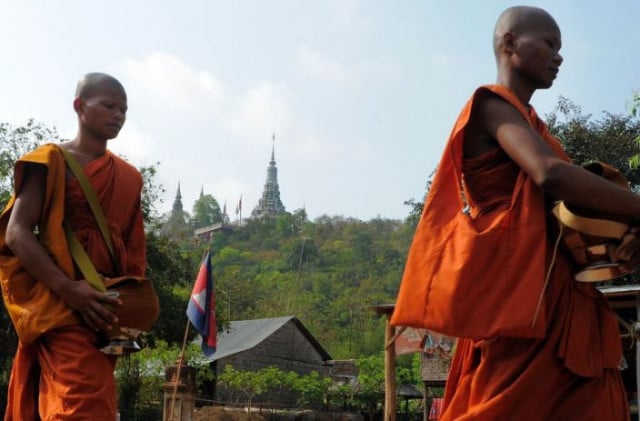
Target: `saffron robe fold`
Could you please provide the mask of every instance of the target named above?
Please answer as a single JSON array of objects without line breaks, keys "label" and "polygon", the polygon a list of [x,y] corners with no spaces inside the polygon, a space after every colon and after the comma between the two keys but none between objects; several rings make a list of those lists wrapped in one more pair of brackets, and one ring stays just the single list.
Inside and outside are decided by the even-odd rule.
[{"label": "saffron robe fold", "polygon": [[[555,238],[549,236],[543,192],[527,176],[522,187],[538,194],[540,200],[516,201],[514,206],[526,206],[532,220],[538,223],[538,250],[525,261],[517,260],[510,263],[523,269],[517,277],[497,275],[487,280],[485,267],[473,268],[467,278],[486,286],[486,295],[464,298],[470,301],[482,300],[485,308],[503,308],[505,314],[513,314],[515,319],[530,322],[510,331],[500,330],[503,325],[513,329],[512,320],[496,318],[496,312],[471,313],[457,304],[450,294],[460,285],[449,285],[457,281],[432,275],[436,270],[428,250],[420,241],[436,241],[447,236],[443,220],[448,213],[461,211],[458,201],[445,200],[453,194],[459,195],[461,187],[451,180],[454,162],[461,166],[464,183],[462,188],[473,216],[481,226],[489,226],[499,209],[508,206],[517,179],[523,172],[500,148],[473,159],[464,160],[462,154],[465,131],[478,96],[489,94],[498,95],[518,109],[533,128],[561,158],[569,159],[532,108],[528,109],[504,86],[490,85],[479,88],[464,108],[454,128],[426,201],[424,211],[411,247],[391,323],[395,325],[408,325],[429,327],[433,323],[450,328],[445,333],[460,337],[447,382],[441,420],[562,420],[569,419],[592,420],[625,420],[629,418],[628,406],[618,367],[621,357],[621,343],[617,319],[602,294],[589,284],[579,284],[574,280],[570,261],[563,251],[554,249]],[[486,265],[496,264],[493,254],[498,245],[486,244],[486,250],[476,250],[486,256]],[[463,337],[456,326],[464,326],[464,332],[473,332],[473,338]],[[424,307],[438,307],[438,315]],[[541,293],[540,312],[535,313]],[[486,334],[490,331],[502,334]]]},{"label": "saffron robe fold", "polygon": [[[42,419],[115,419],[115,388],[113,380],[114,359],[103,354],[96,348],[97,338],[81,321],[78,315],[44,285],[30,275],[7,246],[5,240],[6,227],[15,199],[14,195],[0,217],[0,281],[4,302],[20,340],[11,375],[6,420],[32,420],[39,410]],[[73,280],[81,276],[74,266],[65,238],[62,220],[68,221],[99,272],[107,277],[119,275],[117,265],[124,274],[143,276],[146,269],[145,242],[140,196],[143,182],[140,173],[125,161],[109,152],[89,163],[83,168],[103,208],[110,231],[117,263],[113,263],[86,199],[77,180],[67,174],[64,158],[57,144],[46,144],[23,156],[15,165],[15,192],[20,191],[27,165],[42,165],[47,168],[46,187],[41,220],[38,225],[38,239],[56,264]]]}]

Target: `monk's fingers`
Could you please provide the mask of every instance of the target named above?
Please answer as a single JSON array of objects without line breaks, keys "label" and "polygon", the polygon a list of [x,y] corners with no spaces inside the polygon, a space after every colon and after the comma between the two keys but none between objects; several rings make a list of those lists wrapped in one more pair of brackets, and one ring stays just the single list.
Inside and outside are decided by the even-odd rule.
[{"label": "monk's fingers", "polygon": [[89,307],[86,312],[86,319],[89,319],[89,325],[95,330],[110,330],[113,323],[115,323],[116,319],[115,315],[109,311],[107,307],[98,303]]},{"label": "monk's fingers", "polygon": [[82,313],[82,317],[85,323],[91,330],[95,331],[99,331],[100,329],[96,323],[95,323],[94,319],[89,312]]},{"label": "monk's fingers", "polygon": [[100,299],[100,300],[103,304],[104,305],[118,307],[122,306],[122,302],[120,299],[113,297],[109,295],[103,294]]},{"label": "monk's fingers", "polygon": [[118,320],[115,314],[110,310],[114,307],[110,306],[103,306],[105,305],[101,306],[100,305],[99,314],[106,330],[110,330],[113,324],[118,322]]}]

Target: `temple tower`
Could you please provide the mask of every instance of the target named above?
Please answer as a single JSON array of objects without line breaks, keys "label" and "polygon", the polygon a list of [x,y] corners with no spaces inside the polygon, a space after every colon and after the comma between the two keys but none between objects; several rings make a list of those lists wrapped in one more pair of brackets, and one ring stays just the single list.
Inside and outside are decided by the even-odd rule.
[{"label": "temple tower", "polygon": [[187,215],[183,208],[180,185],[178,182],[178,187],[171,211],[168,218],[162,227],[161,231],[173,238],[182,238],[186,237],[189,230],[187,223]]},{"label": "temple tower", "polygon": [[277,169],[275,159],[275,133],[272,138],[272,150],[271,159],[267,171],[267,176],[263,191],[262,196],[259,200],[258,204],[253,210],[251,215],[256,218],[273,217],[285,212],[285,208],[280,198],[280,193],[277,178]]}]

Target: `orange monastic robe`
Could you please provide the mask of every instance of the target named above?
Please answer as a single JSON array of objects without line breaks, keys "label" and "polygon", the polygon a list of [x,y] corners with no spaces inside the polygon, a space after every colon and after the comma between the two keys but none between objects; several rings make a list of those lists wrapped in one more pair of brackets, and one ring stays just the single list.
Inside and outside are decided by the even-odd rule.
[{"label": "orange monastic robe", "polygon": [[[41,420],[114,420],[116,412],[116,400],[113,373],[115,359],[101,353],[96,346],[98,338],[63,301],[30,275],[6,246],[5,233],[14,198],[12,199],[0,217],[0,281],[4,302],[20,340],[12,369],[5,420],[20,421]],[[99,230],[77,180],[66,175],[64,159],[57,145],[47,144],[22,157],[15,165],[15,190],[20,191],[27,164],[44,165],[48,168],[42,220],[38,225],[40,241],[59,267],[73,279],[78,279],[63,231],[62,222],[66,218],[87,251],[98,271],[106,276],[117,275]],[[145,272],[145,242],[140,200],[142,177],[134,167],[108,152],[84,167],[84,171],[96,193],[105,213],[119,265],[126,274],[142,276]]]},{"label": "orange monastic robe", "polygon": [[[603,296],[592,285],[577,283],[573,278],[570,260],[561,250],[554,250],[555,237],[547,235],[546,212],[543,193],[527,176],[522,186],[522,194],[512,207],[526,207],[528,227],[537,225],[538,251],[522,254],[517,250],[530,247],[530,239],[510,238],[514,252],[509,262],[498,258],[494,254],[505,247],[485,242],[483,249],[473,251],[484,257],[480,267],[470,268],[456,278],[439,275],[455,273],[453,267],[441,268],[440,262],[456,262],[457,256],[433,256],[431,245],[443,244],[452,236],[446,217],[460,211],[458,201],[445,200],[459,194],[460,186],[450,180],[454,178],[452,161],[461,164],[464,194],[473,215],[480,226],[490,226],[497,210],[508,205],[521,170],[500,148],[473,159],[462,159],[464,132],[480,90],[492,92],[514,105],[559,156],[567,159],[558,142],[550,134],[533,109],[524,107],[510,90],[502,86],[492,85],[480,88],[467,103],[455,126],[426,202],[410,251],[391,324],[430,327],[437,326],[447,334],[460,337],[447,382],[441,421],[462,420],[492,421],[497,420],[537,421],[542,420],[629,420],[629,408],[618,367],[621,359],[621,342],[616,317]],[[478,289],[479,284],[483,289],[483,295],[465,297],[465,291]],[[505,276],[507,266],[523,270]],[[512,221],[516,227],[521,221]]]}]

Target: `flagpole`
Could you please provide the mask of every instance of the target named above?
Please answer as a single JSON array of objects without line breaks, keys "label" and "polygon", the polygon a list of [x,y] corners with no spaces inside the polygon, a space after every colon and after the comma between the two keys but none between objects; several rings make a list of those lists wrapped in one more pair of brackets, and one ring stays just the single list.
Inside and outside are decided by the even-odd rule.
[{"label": "flagpole", "polygon": [[190,322],[187,317],[187,321],[184,336],[176,370],[174,386],[172,394],[170,409],[170,416],[168,421],[174,421],[174,409],[178,386],[180,380],[180,376],[181,368],[184,356],[184,352],[188,336]]},{"label": "flagpole", "polygon": [[[188,313],[185,330],[182,344],[178,360],[175,377],[175,381],[170,406],[170,414],[167,421],[174,421],[174,417],[175,403],[178,386],[180,379],[181,368],[183,363],[185,350],[187,341],[188,340],[189,326],[192,322]],[[207,265],[207,276],[211,277],[210,270],[210,257],[211,245],[204,251],[202,261],[209,255]],[[199,274],[202,269],[202,265],[201,264]],[[199,277],[198,273],[196,280],[197,281]],[[190,296],[190,300],[194,299]],[[200,329],[196,326],[198,330]],[[202,340],[204,341],[204,336]]]},{"label": "flagpole", "polygon": [[[190,323],[189,317],[187,317],[186,325],[181,348],[179,356],[178,363],[176,371],[174,387],[173,389],[170,407],[170,415],[168,421],[174,421],[174,411],[175,403],[177,392],[178,385],[180,380],[181,369],[184,357],[184,353],[186,345],[188,339],[188,335]],[[203,254],[202,260],[210,251],[212,247],[208,247],[206,251]]]}]

